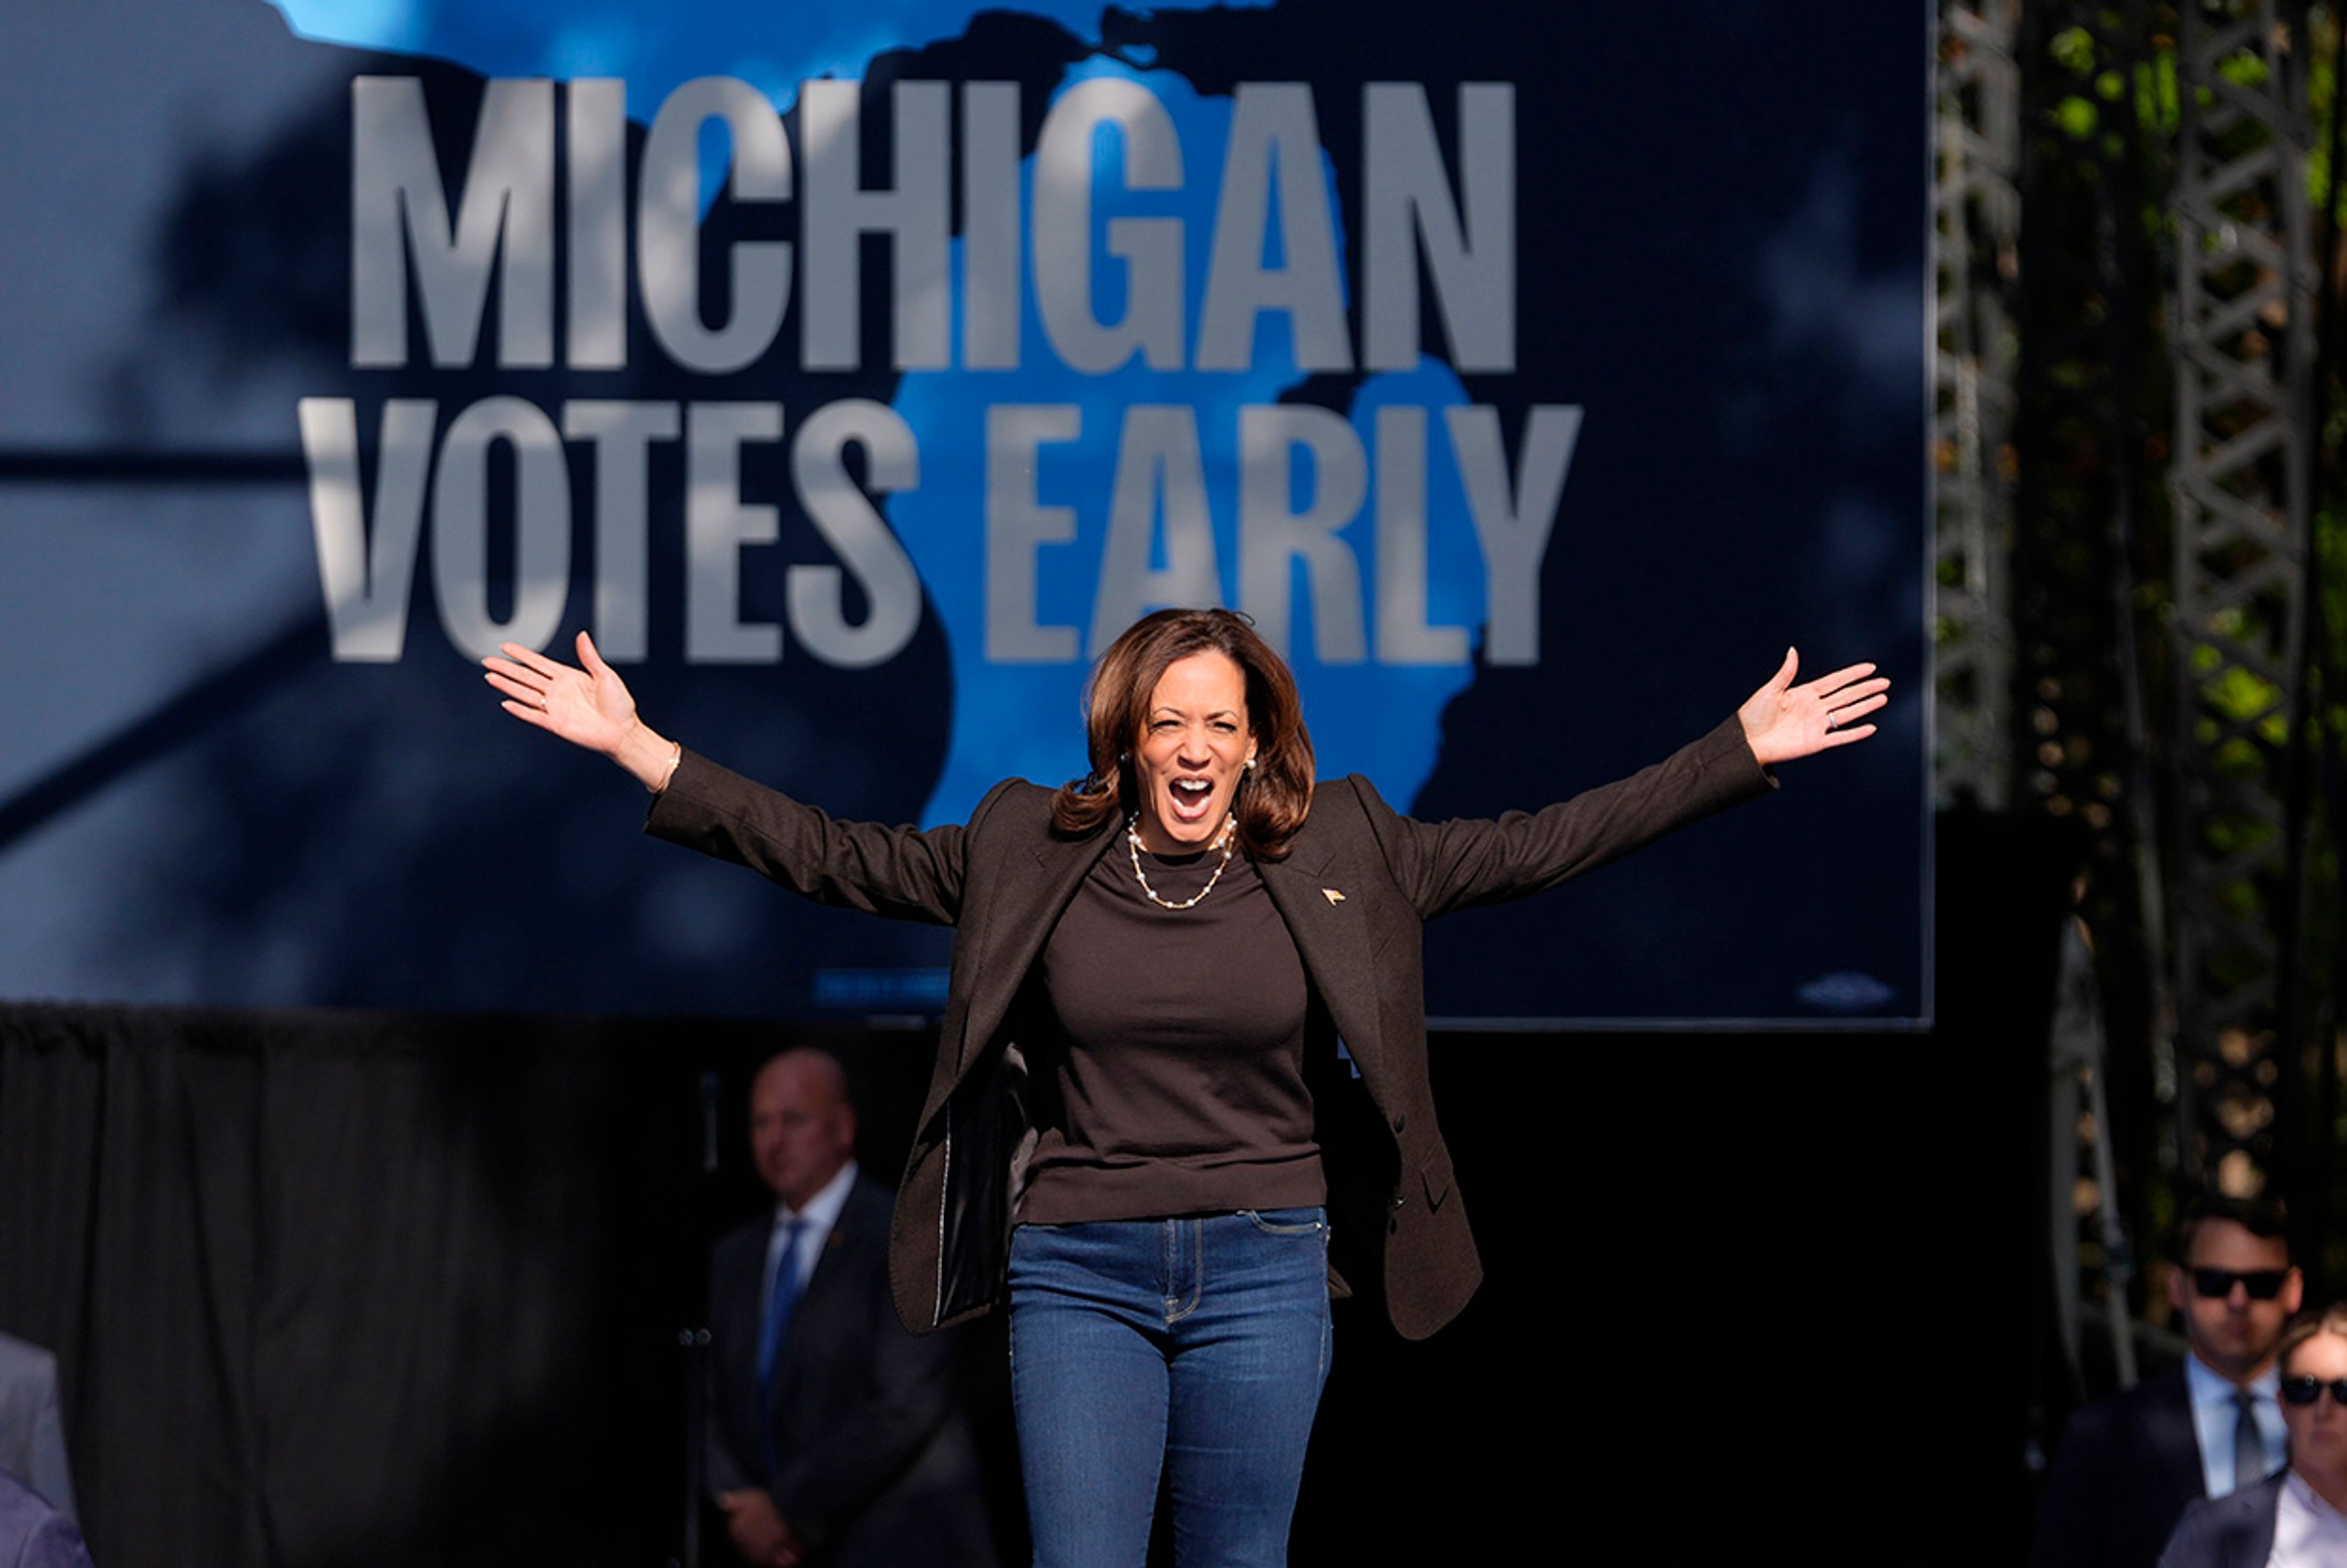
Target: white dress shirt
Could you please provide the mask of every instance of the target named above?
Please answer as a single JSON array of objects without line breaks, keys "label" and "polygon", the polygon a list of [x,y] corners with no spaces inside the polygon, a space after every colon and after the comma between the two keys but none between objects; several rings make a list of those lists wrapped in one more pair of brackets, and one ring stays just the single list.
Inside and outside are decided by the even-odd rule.
[{"label": "white dress shirt", "polygon": [[2277,1502],[2274,1541],[2266,1568],[2337,1568],[2347,1562],[2347,1517],[2323,1499],[2294,1471],[2285,1481]]},{"label": "white dress shirt", "polygon": [[[2266,1476],[2235,1477],[2234,1435],[2238,1419],[2237,1385],[2201,1363],[2196,1356],[2188,1356],[2184,1366],[2207,1496],[2219,1498]],[[2271,1367],[2245,1387],[2253,1400],[2253,1410],[2264,1445],[2269,1475],[2281,1469],[2286,1457],[2287,1432],[2278,1399],[2279,1368]]]}]

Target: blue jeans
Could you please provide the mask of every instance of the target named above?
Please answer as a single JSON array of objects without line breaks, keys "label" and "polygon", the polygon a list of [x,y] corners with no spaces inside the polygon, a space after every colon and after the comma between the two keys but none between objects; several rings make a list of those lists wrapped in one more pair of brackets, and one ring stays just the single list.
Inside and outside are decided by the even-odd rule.
[{"label": "blue jeans", "polygon": [[1326,1214],[1314,1208],[1242,1213],[1202,1218],[1020,1226],[1012,1235],[1010,1267],[1012,1389],[1037,1568],[1142,1568],[1163,1466],[1169,1484],[1177,1563],[1184,1568],[1282,1568],[1308,1438],[1330,1359]]}]

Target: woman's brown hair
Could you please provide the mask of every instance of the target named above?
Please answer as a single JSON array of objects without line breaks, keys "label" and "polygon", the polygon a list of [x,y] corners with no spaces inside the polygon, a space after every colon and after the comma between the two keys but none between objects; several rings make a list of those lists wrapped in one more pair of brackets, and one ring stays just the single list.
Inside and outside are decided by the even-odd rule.
[{"label": "woman's brown hair", "polygon": [[1053,803],[1054,824],[1062,832],[1081,835],[1137,809],[1139,794],[1130,761],[1158,682],[1171,664],[1195,654],[1214,651],[1231,660],[1244,676],[1249,727],[1256,745],[1255,765],[1245,774],[1234,804],[1241,843],[1259,861],[1282,858],[1308,813],[1314,781],[1314,758],[1295,682],[1286,664],[1241,615],[1225,610],[1168,609],[1146,616],[1129,628],[1101,655],[1087,682],[1084,698],[1090,774],[1059,790]]}]

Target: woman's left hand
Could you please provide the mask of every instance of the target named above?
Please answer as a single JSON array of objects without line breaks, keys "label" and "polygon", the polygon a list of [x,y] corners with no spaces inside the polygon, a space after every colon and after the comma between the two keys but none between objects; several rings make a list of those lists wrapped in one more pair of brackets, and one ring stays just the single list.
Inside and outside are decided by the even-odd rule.
[{"label": "woman's left hand", "polygon": [[1859,663],[1799,685],[1792,684],[1799,667],[1798,651],[1789,649],[1778,671],[1737,711],[1753,755],[1765,766],[1796,759],[1867,738],[1875,733],[1875,724],[1852,723],[1886,704],[1889,679],[1874,675],[1873,663]]}]

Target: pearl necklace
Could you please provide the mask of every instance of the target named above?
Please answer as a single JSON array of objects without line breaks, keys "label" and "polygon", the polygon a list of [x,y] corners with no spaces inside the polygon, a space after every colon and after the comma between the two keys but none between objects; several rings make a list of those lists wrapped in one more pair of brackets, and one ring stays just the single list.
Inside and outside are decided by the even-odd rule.
[{"label": "pearl necklace", "polygon": [[1222,860],[1205,886],[1194,897],[1180,902],[1170,901],[1157,894],[1149,883],[1141,862],[1142,845],[1137,833],[1137,816],[1136,813],[1128,816],[1127,826],[1128,851],[1133,872],[1144,895],[1152,904],[1171,911],[1184,911],[1198,904],[1214,889],[1230,863],[1235,848],[1235,814],[1228,815],[1217,841],[1222,850]]}]

